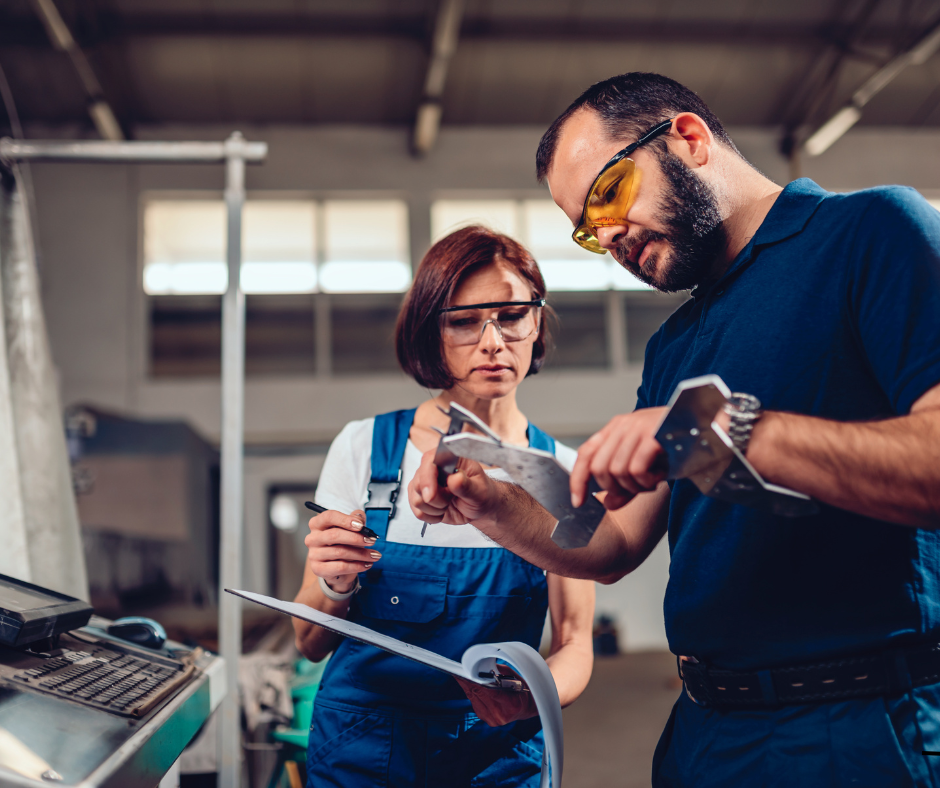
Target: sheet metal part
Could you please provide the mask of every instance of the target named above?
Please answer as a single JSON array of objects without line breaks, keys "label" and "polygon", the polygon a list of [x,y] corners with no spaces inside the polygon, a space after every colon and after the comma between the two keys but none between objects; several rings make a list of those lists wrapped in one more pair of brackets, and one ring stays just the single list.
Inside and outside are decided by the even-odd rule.
[{"label": "sheet metal part", "polygon": [[781,516],[803,516],[816,513],[819,507],[814,500],[804,494],[766,482],[734,445],[725,432],[713,422],[732,394],[718,375],[707,375],[680,382],[670,399],[668,411],[655,436],[669,457],[669,479],[689,478],[703,494],[732,503],[766,510]]},{"label": "sheet metal part", "polygon": [[[542,450],[505,444],[484,436],[467,433],[445,436],[442,440],[453,454],[504,469],[517,485],[524,489],[558,520],[551,538],[560,548],[569,549],[587,546],[606,512],[603,505],[591,494],[580,508],[575,508],[571,505],[569,486],[569,474],[553,454]],[[592,477],[588,490],[593,493],[601,490]]]}]

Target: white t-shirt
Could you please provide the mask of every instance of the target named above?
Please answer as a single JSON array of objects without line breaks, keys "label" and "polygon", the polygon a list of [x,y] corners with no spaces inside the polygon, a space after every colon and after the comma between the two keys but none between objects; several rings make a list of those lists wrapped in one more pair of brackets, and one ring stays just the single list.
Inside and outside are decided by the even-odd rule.
[{"label": "white t-shirt", "polygon": [[[374,418],[349,422],[331,444],[317,487],[315,499],[319,505],[345,513],[362,508],[368,499],[368,486],[371,476],[371,453]],[[392,542],[439,547],[474,548],[499,546],[472,525],[428,524],[424,539],[420,535],[424,523],[415,517],[408,503],[407,487],[419,468],[422,454],[409,439],[402,463],[402,485],[399,494],[394,517],[390,520],[386,540]],[[576,461],[577,451],[555,441],[555,455],[564,467],[570,471]],[[510,477],[500,468],[486,469],[487,475],[499,481],[511,482]]]}]

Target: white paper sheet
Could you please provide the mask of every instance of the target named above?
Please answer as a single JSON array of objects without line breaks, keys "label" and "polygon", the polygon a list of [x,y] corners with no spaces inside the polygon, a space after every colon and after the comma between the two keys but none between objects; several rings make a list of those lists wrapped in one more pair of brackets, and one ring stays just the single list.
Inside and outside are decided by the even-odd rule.
[{"label": "white paper sheet", "polygon": [[225,589],[227,592],[323,627],[338,634],[372,645],[394,654],[413,660],[449,674],[485,686],[496,686],[494,679],[480,677],[481,673],[497,672],[497,660],[504,662],[513,668],[525,682],[531,693],[542,723],[545,745],[542,767],[541,788],[560,788],[563,768],[563,733],[560,703],[555,684],[548,666],[535,650],[522,642],[510,642],[471,645],[464,653],[460,663],[430,651],[417,647],[349,621],[331,616],[300,603],[284,601],[248,591]]}]

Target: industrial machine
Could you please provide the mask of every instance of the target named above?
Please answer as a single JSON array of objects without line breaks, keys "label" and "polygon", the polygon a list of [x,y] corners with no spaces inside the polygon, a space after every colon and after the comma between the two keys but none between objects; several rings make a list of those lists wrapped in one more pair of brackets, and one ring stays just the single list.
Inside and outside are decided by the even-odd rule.
[{"label": "industrial machine", "polygon": [[110,786],[154,788],[221,701],[225,689],[221,658],[168,640],[159,648],[147,648],[108,633],[109,622],[93,616],[92,608],[80,600],[0,574],[0,786]]}]

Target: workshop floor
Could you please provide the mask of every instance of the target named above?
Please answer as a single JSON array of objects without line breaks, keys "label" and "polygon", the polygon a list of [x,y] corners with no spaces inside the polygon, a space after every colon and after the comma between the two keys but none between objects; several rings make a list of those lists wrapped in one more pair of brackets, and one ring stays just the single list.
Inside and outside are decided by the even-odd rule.
[{"label": "workshop floor", "polygon": [[565,747],[564,788],[649,788],[652,756],[658,739],[680,690],[674,656],[666,652],[646,652],[596,658],[591,681],[580,699],[564,712]]}]

